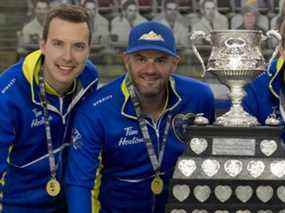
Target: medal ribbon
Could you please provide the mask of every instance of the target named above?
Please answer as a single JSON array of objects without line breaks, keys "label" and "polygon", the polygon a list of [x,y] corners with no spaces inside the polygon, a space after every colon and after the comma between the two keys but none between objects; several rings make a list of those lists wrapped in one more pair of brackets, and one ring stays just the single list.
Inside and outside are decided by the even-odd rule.
[{"label": "medal ribbon", "polygon": [[167,140],[168,133],[170,128],[171,119],[171,115],[168,115],[167,122],[164,131],[163,135],[161,148],[159,151],[159,157],[156,156],[153,144],[152,144],[150,136],[147,127],[147,125],[140,107],[139,101],[135,93],[135,89],[133,84],[129,78],[129,75],[126,79],[126,85],[128,90],[130,94],[131,100],[134,106],[136,114],[138,118],[140,129],[142,133],[146,146],[149,158],[156,176],[159,176],[160,172],[160,168],[162,161],[164,153]]},{"label": "medal ribbon", "polygon": [[43,70],[41,69],[39,73],[39,78],[40,96],[41,104],[43,108],[44,120],[45,128],[45,132],[47,144],[48,153],[49,165],[50,169],[51,177],[55,179],[56,177],[56,168],[55,157],[53,152],[53,148],[52,141],[50,124],[49,119],[48,111],[47,107],[47,103],[45,87],[45,83],[44,79]]}]

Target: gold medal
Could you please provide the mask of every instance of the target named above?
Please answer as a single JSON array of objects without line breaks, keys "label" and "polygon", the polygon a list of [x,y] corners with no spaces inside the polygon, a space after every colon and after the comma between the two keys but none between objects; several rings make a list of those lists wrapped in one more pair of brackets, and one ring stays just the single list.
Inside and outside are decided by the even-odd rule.
[{"label": "gold medal", "polygon": [[46,185],[46,190],[49,195],[53,197],[57,196],[60,192],[61,188],[59,183],[55,178],[51,178]]},{"label": "gold medal", "polygon": [[153,193],[157,195],[161,193],[163,189],[163,184],[164,186],[163,180],[158,176],[154,176],[156,177],[152,180],[151,185],[151,189]]}]

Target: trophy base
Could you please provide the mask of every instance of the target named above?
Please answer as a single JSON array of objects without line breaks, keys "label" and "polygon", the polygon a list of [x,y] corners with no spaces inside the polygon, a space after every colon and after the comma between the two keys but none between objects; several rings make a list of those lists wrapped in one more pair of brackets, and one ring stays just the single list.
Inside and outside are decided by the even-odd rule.
[{"label": "trophy base", "polygon": [[283,127],[271,127],[265,126],[237,128],[217,126],[193,126],[190,125],[185,127],[185,137],[183,141],[186,145],[185,152],[178,158],[169,187],[169,195],[166,207],[166,213],[237,213],[285,213],[285,188],[284,184],[285,178],[285,152],[284,145],[280,137],[283,131]]},{"label": "trophy base", "polygon": [[252,127],[260,125],[256,118],[252,116],[248,113],[245,111],[244,111],[242,107],[238,106],[239,107],[232,107],[228,112],[217,118],[214,124],[216,125],[228,127]]}]

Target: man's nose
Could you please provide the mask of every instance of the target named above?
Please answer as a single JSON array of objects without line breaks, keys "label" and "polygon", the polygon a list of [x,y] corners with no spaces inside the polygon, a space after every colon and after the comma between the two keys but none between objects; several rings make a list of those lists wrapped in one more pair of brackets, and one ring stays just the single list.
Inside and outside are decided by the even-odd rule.
[{"label": "man's nose", "polygon": [[147,63],[146,64],[146,71],[149,73],[153,73],[156,69],[156,61],[155,63],[154,59],[148,59]]},{"label": "man's nose", "polygon": [[67,47],[64,49],[63,58],[64,60],[69,61],[72,59],[72,48],[71,47]]}]

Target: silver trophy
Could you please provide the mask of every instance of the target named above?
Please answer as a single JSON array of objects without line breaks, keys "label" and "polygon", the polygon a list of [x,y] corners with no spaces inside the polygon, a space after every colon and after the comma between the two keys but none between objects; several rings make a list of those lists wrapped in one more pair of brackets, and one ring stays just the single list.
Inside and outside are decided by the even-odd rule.
[{"label": "silver trophy", "polygon": [[[206,71],[213,73],[218,79],[222,83],[229,87],[230,91],[230,97],[232,104],[231,109],[226,113],[216,119],[216,124],[218,125],[234,127],[247,127],[259,125],[257,119],[246,112],[241,105],[242,99],[245,94],[243,88],[243,86],[257,77],[262,72],[266,69],[266,65],[265,60],[261,52],[261,42],[269,38],[277,38],[280,44],[281,36],[275,31],[268,31],[265,37],[261,31],[247,30],[221,30],[219,31],[211,31],[208,35],[201,31],[195,31],[191,36],[193,52],[198,58],[202,65],[203,71],[203,77],[206,73]],[[203,39],[207,40],[212,45],[211,53],[206,66],[195,45],[197,41]],[[277,46],[276,48],[271,59],[277,54]]]}]

